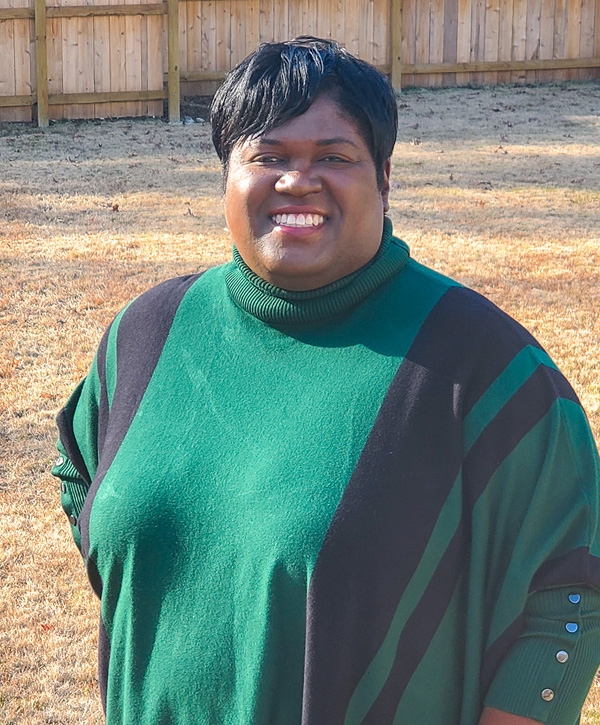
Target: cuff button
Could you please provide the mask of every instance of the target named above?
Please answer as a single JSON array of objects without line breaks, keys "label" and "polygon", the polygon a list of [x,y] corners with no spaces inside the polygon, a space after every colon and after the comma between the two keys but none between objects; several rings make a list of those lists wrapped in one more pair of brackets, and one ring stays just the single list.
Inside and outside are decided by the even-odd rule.
[{"label": "cuff button", "polygon": [[69,521],[72,526],[76,526],[77,524],[77,519],[74,515],[70,515],[69,517]]},{"label": "cuff button", "polygon": [[542,700],[550,702],[554,697],[555,692],[551,689],[547,688],[543,690],[542,690],[541,694]]},{"label": "cuff button", "polygon": [[577,623],[572,622],[568,622],[565,626],[566,630],[570,633],[574,633],[577,632],[579,627]]},{"label": "cuff button", "polygon": [[556,653],[556,658],[559,663],[566,663],[569,657],[568,653],[566,651],[562,650]]},{"label": "cuff button", "polygon": [[66,493],[66,485],[64,481],[61,481],[60,486],[61,493]]},{"label": "cuff button", "polygon": [[581,600],[581,598],[580,594],[576,593],[570,593],[568,597],[569,601],[574,604],[578,604]]},{"label": "cuff button", "polygon": [[64,457],[60,456],[56,459],[55,465],[57,466],[61,466],[64,462]]}]

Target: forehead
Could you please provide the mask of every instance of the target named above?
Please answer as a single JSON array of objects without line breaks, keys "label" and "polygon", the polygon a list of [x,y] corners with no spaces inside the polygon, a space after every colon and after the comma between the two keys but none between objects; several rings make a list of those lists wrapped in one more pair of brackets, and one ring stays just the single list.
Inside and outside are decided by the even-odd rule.
[{"label": "forehead", "polygon": [[314,101],[305,113],[294,117],[279,126],[271,129],[260,135],[240,140],[239,145],[243,147],[254,147],[260,145],[280,145],[286,143],[311,143],[319,146],[346,143],[364,151],[369,151],[366,142],[356,123],[331,96],[324,95]]}]

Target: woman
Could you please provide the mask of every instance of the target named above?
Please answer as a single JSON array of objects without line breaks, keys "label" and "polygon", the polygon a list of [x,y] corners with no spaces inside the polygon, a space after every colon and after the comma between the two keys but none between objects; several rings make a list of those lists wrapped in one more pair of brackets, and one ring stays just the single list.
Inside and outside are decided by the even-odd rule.
[{"label": "woman", "polygon": [[131,303],[106,331],[89,374],[58,416],[60,457],[53,472],[63,480],[62,502],[101,604],[100,683],[108,723],[171,723],[313,725],[352,723],[511,725],[574,723],[599,661],[598,459],[584,413],[565,379],[530,335],[481,296],[414,262],[387,220],[391,152],[396,139],[397,113],[393,92],[384,76],[331,41],[302,38],[286,43],[264,45],[230,73],[212,103],[213,139],[224,169],[226,219],[235,246],[233,262],[198,275],[166,281]]}]

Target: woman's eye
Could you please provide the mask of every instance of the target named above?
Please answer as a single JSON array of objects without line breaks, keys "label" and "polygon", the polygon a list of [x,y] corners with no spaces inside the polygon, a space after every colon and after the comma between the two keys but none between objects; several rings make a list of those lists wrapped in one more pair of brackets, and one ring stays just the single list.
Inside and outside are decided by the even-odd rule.
[{"label": "woman's eye", "polygon": [[340,162],[344,163],[348,160],[344,158],[333,154],[325,157],[324,160],[330,162]]},{"label": "woman's eye", "polygon": [[277,163],[280,159],[277,157],[269,155],[263,155],[255,158],[254,161],[258,163],[269,164]]}]

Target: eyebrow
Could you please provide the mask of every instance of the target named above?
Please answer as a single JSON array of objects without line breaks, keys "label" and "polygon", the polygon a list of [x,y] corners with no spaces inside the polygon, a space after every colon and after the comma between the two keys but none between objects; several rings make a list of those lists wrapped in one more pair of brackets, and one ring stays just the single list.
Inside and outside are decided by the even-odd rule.
[{"label": "eyebrow", "polygon": [[[317,146],[327,146],[341,144],[348,144],[358,149],[358,145],[350,139],[343,137],[335,137],[328,139],[320,139],[316,141]],[[277,139],[273,139],[266,137],[262,137],[258,139],[259,143],[274,146],[280,146],[284,145],[283,142]]]}]

